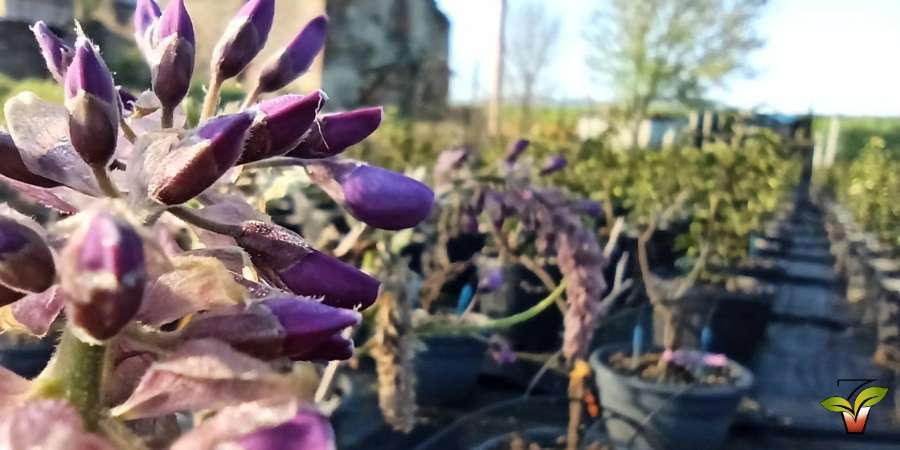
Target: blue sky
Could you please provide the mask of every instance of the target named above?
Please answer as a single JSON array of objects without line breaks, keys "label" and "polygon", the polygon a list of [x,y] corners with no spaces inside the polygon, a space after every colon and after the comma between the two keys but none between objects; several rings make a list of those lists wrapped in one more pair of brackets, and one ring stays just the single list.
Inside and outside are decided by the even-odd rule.
[{"label": "blue sky", "polygon": [[[789,113],[802,113],[811,109],[820,114],[900,116],[900,0],[771,0],[758,26],[760,33],[767,41],[766,46],[751,57],[759,72],[753,79],[732,79],[725,89],[717,89],[710,93],[713,98],[729,105],[745,108],[763,107],[768,110]],[[467,102],[474,98],[486,98],[491,82],[499,0],[438,0],[439,6],[451,20],[451,96],[455,102]],[[611,98],[610,90],[593,82],[584,63],[586,48],[582,38],[582,28],[599,2],[595,0],[539,0],[562,17],[563,29],[551,73],[555,82],[544,85],[543,95],[555,99],[604,101]],[[479,92],[473,95],[476,73]],[[525,0],[508,0],[512,6]]]}]

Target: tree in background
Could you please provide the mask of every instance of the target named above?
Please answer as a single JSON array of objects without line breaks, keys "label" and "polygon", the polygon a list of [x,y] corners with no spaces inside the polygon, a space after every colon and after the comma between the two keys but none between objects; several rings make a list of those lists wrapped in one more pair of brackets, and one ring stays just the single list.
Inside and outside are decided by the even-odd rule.
[{"label": "tree in background", "polygon": [[559,16],[548,11],[541,2],[532,0],[522,3],[512,9],[510,18],[512,26],[508,28],[505,57],[509,70],[509,76],[517,81],[520,91],[520,100],[521,114],[520,129],[524,134],[530,128],[532,119],[532,109],[536,90],[543,76],[551,66],[551,62],[554,56],[554,50],[559,38],[561,21]]},{"label": "tree in background", "polygon": [[701,99],[706,88],[723,82],[727,76],[740,72],[752,74],[748,59],[751,52],[761,47],[764,43],[753,27],[768,0],[604,0],[604,5],[595,12],[585,29],[585,37],[591,50],[586,62],[599,81],[611,83],[623,105],[627,123],[636,139],[641,122],[647,117],[651,104],[659,99],[691,105]]}]

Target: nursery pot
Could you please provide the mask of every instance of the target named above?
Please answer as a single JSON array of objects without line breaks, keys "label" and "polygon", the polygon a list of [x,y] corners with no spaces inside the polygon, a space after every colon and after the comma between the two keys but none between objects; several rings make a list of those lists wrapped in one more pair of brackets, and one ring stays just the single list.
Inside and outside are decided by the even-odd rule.
[{"label": "nursery pot", "polygon": [[487,346],[485,341],[469,336],[441,335],[425,337],[422,340],[427,349],[417,354],[415,358],[417,404],[425,406],[441,406],[460,402],[466,400],[473,390],[480,372]]},{"label": "nursery pot", "polygon": [[731,359],[745,365],[749,363],[766,338],[766,330],[771,315],[772,305],[772,297],[767,295],[722,291],[723,296],[718,303],[710,321],[710,329],[712,333],[712,339],[709,351],[726,355]]},{"label": "nursery pot", "polygon": [[[532,271],[520,264],[502,267],[502,282],[498,291],[481,299],[481,311],[492,318],[502,318],[525,311],[537,304],[549,294],[540,280]],[[542,353],[556,351],[562,345],[562,314],[555,305],[546,309],[532,319],[508,328],[503,333],[515,351]],[[557,283],[561,278],[557,267],[548,266],[543,267]],[[528,286],[538,288],[533,291]]]},{"label": "nursery pot", "polygon": [[[753,378],[748,369],[734,362],[729,362],[732,370],[737,372],[739,377],[735,385],[721,385],[713,386],[658,384],[616,373],[608,364],[609,358],[619,352],[630,353],[630,345],[614,345],[599,349],[591,355],[590,362],[595,374],[601,404],[606,414],[620,417],[624,420],[607,420],[606,425],[610,437],[616,444],[625,445],[631,442],[640,423],[645,427],[633,441],[630,448],[634,450],[713,450],[721,448],[726,439],[741,397],[752,386]],[[659,439],[659,445],[653,446],[650,441]],[[643,435],[654,437],[648,441]]]}]

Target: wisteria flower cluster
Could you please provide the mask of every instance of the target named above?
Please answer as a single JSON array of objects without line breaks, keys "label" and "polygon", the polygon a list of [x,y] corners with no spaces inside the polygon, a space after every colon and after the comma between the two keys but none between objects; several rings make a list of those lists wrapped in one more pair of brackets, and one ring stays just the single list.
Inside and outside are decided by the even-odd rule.
[{"label": "wisteria flower cluster", "polygon": [[279,90],[307,71],[324,44],[327,18],[314,18],[283,51],[266,63],[243,108],[232,114],[216,114],[220,83],[241,73],[266,43],[274,16],[274,0],[249,0],[232,21],[214,51],[211,83],[199,126],[187,129],[183,103],[193,77],[196,41],[184,0],[171,0],[163,11],[153,0],[137,0],[135,36],[152,72],[152,90],[134,96],[117,87],[97,48],[78,28],[75,43],[64,42],[39,21],[33,29],[51,75],[64,86],[65,105],[58,105],[24,92],[4,105],[9,131],[0,133],[0,179],[28,197],[60,212],[62,219],[46,228],[4,206],[0,221],[0,311],[2,331],[44,336],[61,327],[59,347],[45,371],[31,381],[0,368],[0,448],[86,449],[333,449],[331,426],[312,401],[318,375],[310,363],[272,364],[276,361],[347,360],[354,350],[345,332],[379,296],[380,281],[308,245],[302,237],[271,222],[267,216],[253,209],[230,183],[249,165],[279,158],[301,167],[354,218],[375,228],[398,230],[415,226],[430,214],[434,193],[424,185],[400,174],[336,156],[373,133],[383,118],[380,108],[322,115],[326,94],[284,95],[258,101],[261,96]]}]

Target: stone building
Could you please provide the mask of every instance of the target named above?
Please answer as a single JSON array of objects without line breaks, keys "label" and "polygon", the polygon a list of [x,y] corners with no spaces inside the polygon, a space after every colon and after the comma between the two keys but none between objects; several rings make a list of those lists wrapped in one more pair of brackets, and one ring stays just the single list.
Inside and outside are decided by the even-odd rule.
[{"label": "stone building", "polygon": [[[329,95],[328,109],[347,109],[370,105],[397,105],[402,111],[419,116],[441,112],[446,105],[449,85],[448,57],[449,43],[449,22],[432,0],[277,0],[275,22],[266,47],[240,78],[252,82],[265,61],[289,42],[311,18],[327,12],[330,18],[330,30],[324,55],[320,55],[310,72],[285,89],[294,92],[308,92],[323,87]],[[71,37],[72,21],[76,14],[75,0],[0,0],[0,50],[7,60],[0,63],[0,73],[17,78],[48,76],[27,25],[43,19],[56,30]],[[100,0],[85,20],[87,33],[98,42],[113,66],[117,59],[126,61],[129,54],[133,57],[131,18],[135,0]],[[228,24],[246,0],[186,0],[186,6],[194,21],[197,43],[196,80],[204,82],[208,79],[213,48]],[[157,0],[164,8],[169,0]]]}]

